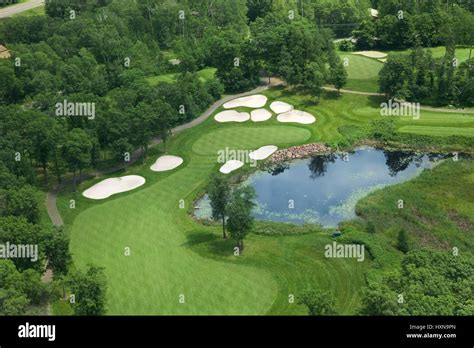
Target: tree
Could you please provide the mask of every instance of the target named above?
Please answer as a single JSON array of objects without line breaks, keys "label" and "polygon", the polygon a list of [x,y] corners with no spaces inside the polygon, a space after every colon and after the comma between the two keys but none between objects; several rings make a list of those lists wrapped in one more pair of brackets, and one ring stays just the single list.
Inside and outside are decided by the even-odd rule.
[{"label": "tree", "polygon": [[90,264],[85,272],[78,270],[71,273],[68,282],[71,292],[75,297],[75,303],[72,305],[74,310],[75,315],[89,315],[91,316],[104,315],[106,311],[106,288],[107,290],[106,278],[102,268],[91,265]]},{"label": "tree", "polygon": [[223,233],[223,238],[226,239],[226,217],[227,209],[229,204],[231,193],[230,187],[228,181],[221,176],[217,175],[213,175],[209,183],[207,191],[210,199],[212,210],[212,216],[214,220],[221,219],[222,223]]},{"label": "tree", "polygon": [[364,20],[358,29],[353,31],[352,34],[356,41],[356,46],[358,50],[371,49],[375,46],[376,29],[373,20]]},{"label": "tree", "polygon": [[407,315],[411,316],[434,315],[474,315],[474,309],[471,295],[474,276],[474,260],[468,255],[453,256],[451,253],[428,250],[419,250],[409,252],[405,255],[398,270],[386,275],[379,281],[371,283],[362,293],[362,302],[361,315]]},{"label": "tree", "polygon": [[228,209],[228,219],[227,223],[229,232],[231,236],[236,242],[240,252],[244,251],[244,245],[243,240],[253,226],[254,219],[251,213],[251,210],[254,205],[252,199],[255,195],[253,188],[249,187],[238,189],[233,193],[233,199]]},{"label": "tree", "polygon": [[326,291],[316,290],[307,290],[301,294],[298,298],[298,304],[305,305],[308,309],[308,314],[312,316],[316,316],[331,315],[337,314],[335,308],[335,303],[334,298],[331,293]]},{"label": "tree", "polygon": [[336,89],[340,92],[340,89],[346,85],[347,83],[348,74],[346,69],[341,61],[340,61],[334,66],[336,67],[331,68],[331,81],[334,85]]},{"label": "tree", "polygon": [[381,284],[375,283],[362,290],[362,307],[360,313],[363,315],[388,315],[392,316],[394,315],[398,315],[399,308],[397,304],[398,294],[387,286],[386,284]]},{"label": "tree", "polygon": [[29,223],[24,217],[8,216],[0,218],[0,244],[4,244],[8,242],[12,245],[38,245],[37,255],[31,253],[29,258],[25,257],[18,257],[12,259],[18,270],[22,271],[30,268],[40,272],[43,268],[44,255],[43,250],[44,242],[46,238],[46,234],[40,225]]},{"label": "tree", "polygon": [[93,146],[88,134],[84,130],[76,128],[68,132],[65,143],[63,147],[63,153],[66,161],[73,172],[74,178],[74,190],[76,190],[76,173],[79,169],[79,174],[80,182],[82,179],[82,170],[90,164],[91,160],[91,151]]},{"label": "tree", "polygon": [[324,83],[324,71],[319,64],[315,63],[311,63],[306,66],[305,73],[304,86],[310,91],[312,95],[317,96],[319,101],[322,89]]},{"label": "tree", "polygon": [[391,99],[395,97],[399,97],[403,98],[407,95],[406,84],[406,80],[407,62],[405,57],[401,56],[390,56],[379,73],[379,89],[381,93],[384,93],[387,99]]},{"label": "tree", "polygon": [[166,142],[171,132],[172,127],[175,123],[175,115],[176,115],[173,111],[171,107],[168,103],[161,101],[157,101],[153,104],[155,109],[158,114],[157,121],[157,126],[155,126],[158,130],[160,135],[163,142],[164,150],[166,153]]},{"label": "tree", "polygon": [[45,184],[48,184],[47,167],[48,161],[56,146],[54,130],[55,124],[54,120],[43,114],[39,113],[35,113],[32,121],[27,125],[28,129],[28,133],[32,141],[36,159],[42,164],[44,176]]},{"label": "tree", "polygon": [[45,242],[45,252],[48,259],[48,267],[53,270],[54,273],[58,275],[66,275],[70,266],[72,262],[72,258],[69,249],[69,238],[62,227],[54,226],[49,233]]},{"label": "tree", "polygon": [[23,282],[22,277],[11,260],[0,260],[0,315],[20,315],[25,314],[26,308],[30,301],[22,287]]},{"label": "tree", "polygon": [[251,22],[255,21],[258,17],[263,17],[270,11],[271,11],[273,3],[273,0],[247,0],[248,13],[247,14],[248,17]]},{"label": "tree", "polygon": [[404,253],[407,253],[409,250],[408,237],[407,232],[403,229],[402,228],[399,232],[397,240],[397,249],[398,249]]},{"label": "tree", "polygon": [[9,216],[25,217],[29,223],[35,224],[39,222],[40,214],[41,195],[37,189],[28,185],[20,188],[12,189],[6,191],[4,197],[4,204],[3,215]]}]

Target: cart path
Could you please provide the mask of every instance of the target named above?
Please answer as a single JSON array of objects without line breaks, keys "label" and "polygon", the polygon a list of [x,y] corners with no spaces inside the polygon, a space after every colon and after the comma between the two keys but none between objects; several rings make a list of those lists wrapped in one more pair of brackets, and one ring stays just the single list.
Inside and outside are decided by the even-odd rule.
[{"label": "cart path", "polygon": [[44,0],[28,0],[28,1],[21,3],[20,3],[13,5],[0,9],[0,18],[4,18],[12,16],[32,9],[38,7],[43,6],[45,2]]}]

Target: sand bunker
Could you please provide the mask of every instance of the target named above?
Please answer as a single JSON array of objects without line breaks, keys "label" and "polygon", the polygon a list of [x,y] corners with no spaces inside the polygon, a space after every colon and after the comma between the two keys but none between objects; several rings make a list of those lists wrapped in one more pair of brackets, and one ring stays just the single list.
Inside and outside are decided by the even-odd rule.
[{"label": "sand bunker", "polygon": [[285,113],[283,113],[277,116],[277,120],[280,122],[287,123],[291,123],[310,124],[315,122],[316,118],[312,115],[304,111],[297,110],[293,110]]},{"label": "sand bunker", "polygon": [[228,174],[233,171],[243,166],[244,164],[243,162],[236,160],[229,160],[220,168],[220,172],[226,174]]},{"label": "sand bunker", "polygon": [[227,122],[244,122],[249,120],[250,118],[250,114],[245,112],[238,112],[234,110],[227,110],[229,111],[224,111],[219,113],[215,116],[215,120],[220,123]]},{"label": "sand bunker", "polygon": [[114,194],[129,191],[139,187],[146,183],[143,177],[135,175],[126,176],[106,179],[96,184],[83,192],[83,196],[92,199],[104,199],[109,197]]},{"label": "sand bunker", "polygon": [[263,160],[267,158],[271,155],[278,150],[278,147],[274,145],[267,145],[269,146],[264,146],[259,148],[259,149],[254,151],[249,154],[249,157],[254,160]]},{"label": "sand bunker", "polygon": [[271,103],[270,107],[272,110],[274,112],[278,114],[287,112],[293,110],[293,106],[287,103],[278,101],[274,101],[276,102]]},{"label": "sand bunker", "polygon": [[267,99],[268,98],[263,95],[250,95],[252,96],[248,96],[235,99],[228,102],[223,105],[224,108],[227,109],[239,107],[260,108],[266,105]]},{"label": "sand bunker", "polygon": [[255,122],[261,122],[269,120],[272,116],[271,112],[265,109],[258,109],[251,112],[251,120]]},{"label": "sand bunker", "polygon": [[168,171],[176,168],[182,164],[184,160],[180,157],[168,155],[166,155],[158,158],[156,161],[150,168],[152,171],[159,172]]},{"label": "sand bunker", "polygon": [[381,59],[379,58],[386,58],[387,56],[387,54],[383,52],[375,51],[357,51],[359,52],[353,52],[352,54],[365,56],[365,57]]},{"label": "sand bunker", "polygon": [[383,59],[378,59],[380,62],[385,63],[387,60],[387,58],[381,58]]}]

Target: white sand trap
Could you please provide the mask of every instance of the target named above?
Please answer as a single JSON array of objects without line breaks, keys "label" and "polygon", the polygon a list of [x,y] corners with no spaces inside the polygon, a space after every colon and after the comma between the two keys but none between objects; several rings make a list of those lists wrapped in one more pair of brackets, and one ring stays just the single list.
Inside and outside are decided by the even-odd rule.
[{"label": "white sand trap", "polygon": [[375,51],[357,51],[359,52],[353,52],[352,54],[365,56],[365,57],[381,59],[379,58],[386,58],[387,56],[387,54],[383,52]]},{"label": "white sand trap", "polygon": [[293,110],[285,113],[283,113],[277,116],[277,120],[280,122],[287,123],[291,123],[310,124],[314,123],[317,119],[312,115],[304,111],[297,110]]},{"label": "white sand trap", "polygon": [[145,183],[145,178],[135,175],[126,176],[106,179],[96,184],[83,192],[83,196],[92,199],[104,199],[109,197],[115,194],[132,190],[141,186]]},{"label": "white sand trap", "polygon": [[249,155],[250,158],[254,160],[263,160],[267,158],[271,155],[278,150],[278,147],[274,145],[269,145],[267,146],[263,146],[256,150],[251,152]]},{"label": "white sand trap", "polygon": [[243,97],[235,99],[234,99],[224,104],[223,106],[225,109],[229,109],[239,107],[259,108],[264,107],[267,101],[267,97],[263,95],[252,95],[250,96]]},{"label": "white sand trap", "polygon": [[183,159],[180,157],[168,155],[164,155],[164,156],[159,157],[156,161],[150,168],[152,171],[159,172],[168,171],[176,168],[179,166],[183,163]]},{"label": "white sand trap", "polygon": [[258,109],[251,112],[251,120],[255,122],[261,122],[269,120],[272,116],[271,112],[265,109]]},{"label": "white sand trap", "polygon": [[380,62],[385,63],[387,60],[387,58],[381,58],[383,59],[378,59]]},{"label": "white sand trap", "polygon": [[215,120],[218,122],[222,123],[227,122],[244,122],[249,120],[250,118],[250,114],[245,112],[238,112],[234,110],[229,110],[227,111],[223,111],[219,113],[215,116]]},{"label": "white sand trap", "polygon": [[272,110],[274,112],[278,114],[284,113],[289,111],[293,110],[293,106],[292,105],[285,102],[276,101],[272,103],[271,103],[270,107]]},{"label": "white sand trap", "polygon": [[229,160],[220,168],[220,172],[226,174],[228,174],[233,171],[237,169],[238,169],[244,165],[244,163],[240,161],[236,160]]}]

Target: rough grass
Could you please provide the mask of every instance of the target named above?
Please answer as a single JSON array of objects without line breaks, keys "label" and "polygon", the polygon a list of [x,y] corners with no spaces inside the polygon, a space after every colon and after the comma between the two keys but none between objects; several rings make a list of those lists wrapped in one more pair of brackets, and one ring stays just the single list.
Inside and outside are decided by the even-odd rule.
[{"label": "rough grass", "polygon": [[[377,232],[390,239],[392,245],[395,246],[398,232],[402,227],[408,232],[412,248],[427,247],[449,250],[453,247],[457,247],[461,250],[472,251],[474,247],[474,187],[471,176],[474,169],[474,160],[460,160],[456,162],[452,160],[447,160],[432,170],[426,170],[416,179],[375,192],[360,201],[357,206],[357,212],[365,219],[375,222]],[[397,203],[400,198],[404,201],[404,209],[398,209]]]}]

